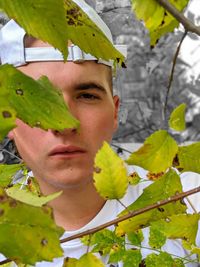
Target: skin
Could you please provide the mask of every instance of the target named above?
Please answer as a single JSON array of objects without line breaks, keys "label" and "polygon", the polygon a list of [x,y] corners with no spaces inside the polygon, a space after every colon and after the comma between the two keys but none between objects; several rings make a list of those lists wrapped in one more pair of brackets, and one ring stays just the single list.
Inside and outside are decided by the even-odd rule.
[{"label": "skin", "polygon": [[[62,132],[53,131],[51,130],[47,131],[37,128],[32,128],[27,125],[18,119],[16,128],[10,132],[9,137],[14,140],[21,156],[30,168],[37,179],[44,194],[48,194],[62,190],[62,195],[50,203],[53,208],[54,214],[57,224],[63,227],[67,230],[74,230],[80,228],[91,220],[103,206],[105,202],[98,194],[93,185],[93,168],[95,154],[102,145],[103,141],[110,142],[117,127],[117,117],[119,102],[118,96],[112,96],[112,91],[110,87],[110,70],[107,66],[90,61],[81,64],[77,64],[70,62],[48,62],[30,63],[25,66],[19,68],[19,70],[37,80],[41,75],[46,75],[54,85],[60,88],[63,94],[65,101],[71,112],[80,122],[80,127],[79,131],[72,129],[67,129]],[[53,149],[59,145],[74,146],[81,148],[85,153],[78,153],[71,157],[66,157],[61,155],[51,156],[50,154]]]}]

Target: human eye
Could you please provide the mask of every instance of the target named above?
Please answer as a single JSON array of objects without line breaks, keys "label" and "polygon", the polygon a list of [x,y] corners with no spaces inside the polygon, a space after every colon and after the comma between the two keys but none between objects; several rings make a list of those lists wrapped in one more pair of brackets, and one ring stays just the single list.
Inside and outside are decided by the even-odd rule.
[{"label": "human eye", "polygon": [[77,99],[83,100],[86,101],[91,101],[100,100],[100,96],[96,94],[92,93],[85,92],[78,94]]}]

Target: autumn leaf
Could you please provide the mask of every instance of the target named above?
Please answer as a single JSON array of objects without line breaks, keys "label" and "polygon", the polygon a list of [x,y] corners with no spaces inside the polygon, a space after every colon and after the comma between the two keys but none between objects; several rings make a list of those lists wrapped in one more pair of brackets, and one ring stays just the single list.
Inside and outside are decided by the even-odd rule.
[{"label": "autumn leaf", "polygon": [[[62,96],[61,92],[50,83],[47,77],[43,77],[36,81],[21,72],[10,65],[7,64],[0,67],[0,99],[1,95],[5,96],[5,90],[7,93],[7,97],[2,99],[2,106],[5,107],[9,105],[9,109],[4,109],[0,117],[2,121],[0,128],[0,136],[4,138],[5,134],[12,128],[16,125],[14,123],[16,116],[32,127],[40,127],[46,130],[49,129],[63,130],[67,128],[76,128],[79,126],[79,122],[72,116],[67,107]],[[8,112],[11,120],[11,124],[7,127],[5,132],[3,125],[3,131],[1,131],[2,125],[7,122],[8,118],[2,115],[7,111]]]},{"label": "autumn leaf", "polygon": [[170,128],[171,128],[177,131],[181,131],[185,130],[185,114],[186,104],[182,104],[180,105],[176,108],[173,111],[170,116],[169,123]]},{"label": "autumn leaf", "polygon": [[176,166],[181,169],[183,173],[184,172],[189,171],[200,173],[200,157],[198,156],[200,151],[200,142],[199,142],[186,146],[180,146],[179,148],[177,158],[178,156],[178,164],[180,165]]},{"label": "autumn leaf", "polygon": [[[127,210],[131,211],[137,210],[148,206],[152,204],[159,203],[159,201],[166,199],[178,193],[178,192],[182,192],[182,187],[179,175],[173,170],[169,170],[166,174],[144,189],[143,193],[141,195],[135,202],[128,206],[126,210],[120,213],[119,217],[127,214]],[[168,204],[158,208],[149,211],[119,223],[116,228],[116,232],[118,235],[122,235],[125,233],[130,233],[142,228],[149,226],[150,222],[156,221],[174,214],[180,214],[186,212],[186,206],[182,202],[177,201],[177,202]]]},{"label": "autumn leaf", "polygon": [[0,252],[8,258],[14,261],[32,265],[39,261],[52,261],[56,257],[61,257],[63,253],[61,248],[59,239],[65,230],[55,225],[51,209],[47,207],[40,208],[31,206],[13,199],[7,196],[4,190],[0,188]]},{"label": "autumn leaf", "polygon": [[[115,48],[110,41],[101,30],[80,7],[80,1],[64,0],[49,0],[47,5],[46,0],[28,0],[28,4],[26,0],[2,0],[0,3],[0,8],[6,12],[10,18],[12,18],[18,22],[26,31],[30,35],[47,42],[62,52],[65,59],[67,59],[68,52],[67,45],[69,40],[80,47],[84,51],[93,55],[99,59],[118,61],[122,63],[124,60],[124,56],[117,50]],[[93,13],[95,10],[90,10],[89,14]],[[40,22],[42,22],[42,28]]]},{"label": "autumn leaf", "polygon": [[[143,20],[147,29],[149,30],[151,42],[151,46],[154,46],[160,38],[162,36],[172,31],[179,26],[179,22],[167,11],[155,0],[148,0],[150,1],[142,0],[132,0],[132,7],[136,15],[136,16],[139,20]],[[186,6],[188,4],[189,0],[170,0],[170,3],[176,7],[179,11],[183,11],[183,10]]]},{"label": "autumn leaf", "polygon": [[123,161],[111,148],[108,144],[105,141],[102,147],[98,152],[96,155],[95,160],[95,170],[93,178],[94,178],[94,184],[97,190],[102,197],[106,199],[119,199],[123,197],[126,192],[128,184],[128,178],[126,169]]},{"label": "autumn leaf", "polygon": [[143,146],[137,151],[132,154],[126,162],[130,165],[136,165],[148,170],[153,173],[159,173],[164,171],[168,168],[172,166],[173,160],[178,150],[178,146],[174,139],[164,130],[160,130],[154,133],[146,139]]}]

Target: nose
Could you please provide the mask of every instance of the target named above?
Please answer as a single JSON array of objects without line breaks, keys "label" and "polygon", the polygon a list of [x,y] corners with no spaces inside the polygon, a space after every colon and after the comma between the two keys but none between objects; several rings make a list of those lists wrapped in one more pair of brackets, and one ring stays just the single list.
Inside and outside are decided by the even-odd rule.
[{"label": "nose", "polygon": [[61,135],[62,137],[62,135],[77,134],[78,130],[79,129],[73,128],[67,128],[69,129],[65,129],[61,131],[55,130],[48,130],[51,131],[54,135],[58,136]]}]

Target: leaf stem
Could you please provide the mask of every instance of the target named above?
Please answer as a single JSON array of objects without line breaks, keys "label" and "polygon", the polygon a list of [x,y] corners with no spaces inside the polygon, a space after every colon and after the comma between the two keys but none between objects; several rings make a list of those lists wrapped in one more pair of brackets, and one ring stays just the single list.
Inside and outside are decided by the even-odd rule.
[{"label": "leaf stem", "polygon": [[200,26],[197,26],[183,15],[178,9],[167,0],[155,0],[164,8],[173,16],[183,25],[186,31],[189,31],[195,33],[200,36]]},{"label": "leaf stem", "polygon": [[136,210],[133,211],[125,215],[108,222],[101,225],[97,227],[82,232],[60,240],[60,243],[64,243],[69,241],[72,240],[83,237],[83,236],[92,234],[97,232],[101,230],[110,226],[115,225],[123,221],[131,218],[144,213],[151,210],[162,206],[179,200],[193,194],[200,192],[200,186],[198,187],[182,193],[174,195],[174,196],[167,198],[169,199],[162,200],[156,203],[140,209]]},{"label": "leaf stem", "polygon": [[[173,202],[177,201],[186,197],[193,194],[200,192],[200,186],[195,188],[194,188],[185,192],[180,193],[168,198],[169,199],[162,200],[154,204],[148,206],[144,208],[139,209],[131,212],[125,215],[108,222],[101,225],[97,227],[82,232],[60,240],[60,243],[64,243],[75,239],[80,238],[86,235],[90,235],[99,231],[110,226],[118,224],[118,223],[136,216],[144,213],[151,210]],[[5,260],[0,262],[0,265],[2,265],[6,263],[13,261],[9,259],[7,259]]]},{"label": "leaf stem", "polygon": [[167,108],[169,96],[170,91],[174,76],[175,68],[177,60],[182,44],[184,40],[187,35],[187,33],[189,32],[185,31],[177,48],[175,55],[174,55],[172,67],[170,75],[168,84],[167,89],[166,97],[165,99],[163,111],[163,121],[166,122],[167,118]]},{"label": "leaf stem", "polygon": [[130,212],[127,207],[127,206],[122,203],[124,202],[122,202],[118,199],[116,199],[125,209],[129,214]]},{"label": "leaf stem", "polygon": [[[197,259],[189,259],[190,255],[191,256],[190,254],[184,257],[182,257],[172,253],[168,253],[175,258],[175,257],[180,259],[184,261],[187,261],[187,263],[197,263]],[[130,243],[126,243],[125,245],[128,245],[136,247],[140,249],[145,249],[161,253],[162,251],[163,253],[163,250],[149,247],[144,246],[134,245]]]}]

